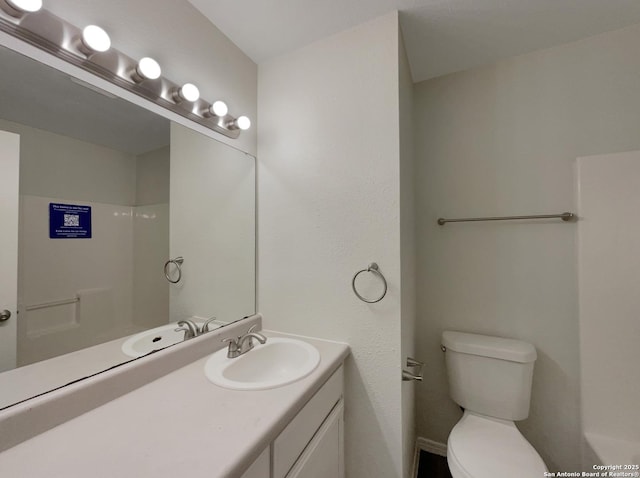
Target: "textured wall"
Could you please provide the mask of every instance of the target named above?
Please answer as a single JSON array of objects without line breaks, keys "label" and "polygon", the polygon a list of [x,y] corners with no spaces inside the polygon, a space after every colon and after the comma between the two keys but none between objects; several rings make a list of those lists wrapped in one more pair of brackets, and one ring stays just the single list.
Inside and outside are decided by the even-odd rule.
[{"label": "textured wall", "polygon": [[[400,227],[398,37],[397,14],[392,14],[303,48],[259,66],[259,109],[261,117],[259,132],[259,306],[266,328],[348,342],[353,350],[346,367],[346,464],[349,477],[399,477],[403,474],[400,363],[401,344],[400,323]],[[389,292],[382,302],[369,305],[358,300],[351,290],[352,274],[376,260],[389,283]],[[377,283],[364,280],[359,284],[367,294],[376,294]]]},{"label": "textured wall", "polygon": [[518,425],[544,458],[551,469],[578,469],[580,444],[578,318],[576,256],[576,225],[556,222],[492,223],[436,225],[435,218],[560,212],[576,208],[574,166],[578,156],[640,149],[640,95],[640,58],[636,52],[640,37],[640,25],[629,28],[417,84],[415,98],[419,257],[418,268],[418,349],[427,366],[424,384],[418,390],[418,431],[421,436],[443,442],[461,414],[448,395],[443,356],[439,347],[442,330],[450,329],[513,337],[532,342],[538,349],[530,418]]},{"label": "textured wall", "polygon": [[17,133],[21,135],[20,178],[20,194],[89,201],[130,206],[134,204],[136,193],[136,160],[135,156],[105,147],[16,123],[0,119],[0,129]]},{"label": "textured wall", "polygon": [[[400,160],[400,230],[401,252],[401,358],[405,362],[407,357],[415,357],[416,297],[416,285],[415,198],[414,178],[415,170],[415,160],[413,144],[413,84],[401,32],[399,32],[399,94]],[[415,388],[420,382],[402,382],[403,411],[403,444],[405,475],[411,471],[415,442]]]}]

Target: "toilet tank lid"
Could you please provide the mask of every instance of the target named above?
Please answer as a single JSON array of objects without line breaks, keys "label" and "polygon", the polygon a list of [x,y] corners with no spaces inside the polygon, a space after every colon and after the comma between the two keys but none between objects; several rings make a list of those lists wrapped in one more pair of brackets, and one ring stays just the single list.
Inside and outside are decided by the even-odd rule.
[{"label": "toilet tank lid", "polygon": [[537,357],[535,347],[531,344],[519,340],[474,334],[451,331],[444,331],[442,335],[442,345],[447,348],[456,352],[517,362],[524,363],[534,362]]}]

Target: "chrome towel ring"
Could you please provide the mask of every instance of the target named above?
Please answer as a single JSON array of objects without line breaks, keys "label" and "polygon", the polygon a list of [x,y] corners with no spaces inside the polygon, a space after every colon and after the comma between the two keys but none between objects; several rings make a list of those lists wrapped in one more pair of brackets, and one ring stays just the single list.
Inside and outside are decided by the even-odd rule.
[{"label": "chrome towel ring", "polygon": [[[384,276],[379,270],[378,266],[375,262],[370,264],[367,268],[359,271],[355,274],[352,280],[352,287],[353,291],[358,298],[363,301],[367,303],[375,303],[381,301],[385,296],[387,292],[387,284],[386,280]],[[382,280],[384,287],[382,294],[377,299],[371,300],[367,299],[358,293],[355,283],[358,276],[364,272],[370,272],[377,276]]]},{"label": "chrome towel ring", "polygon": [[[181,266],[185,260],[181,256],[174,259],[168,260],[164,265],[164,273],[166,278],[170,283],[175,284],[181,281],[182,275]],[[169,268],[170,264],[174,264],[177,270],[178,274],[175,280],[172,279],[169,273]]]}]

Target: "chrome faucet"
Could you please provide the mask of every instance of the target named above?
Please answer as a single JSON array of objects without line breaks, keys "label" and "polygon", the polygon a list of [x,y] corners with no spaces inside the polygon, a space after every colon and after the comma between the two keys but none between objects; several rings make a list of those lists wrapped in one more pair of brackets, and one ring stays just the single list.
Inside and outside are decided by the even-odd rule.
[{"label": "chrome faucet", "polygon": [[227,338],[222,341],[225,342],[229,342],[227,357],[230,358],[236,358],[249,351],[254,347],[253,340],[254,338],[262,344],[266,344],[267,337],[253,330],[258,326],[254,324],[245,335],[240,336],[235,339],[233,338]]},{"label": "chrome faucet", "polygon": [[184,340],[190,339],[195,337],[201,333],[201,332],[197,325],[191,320],[187,319],[178,322],[178,328],[174,331],[179,331],[184,330]]}]

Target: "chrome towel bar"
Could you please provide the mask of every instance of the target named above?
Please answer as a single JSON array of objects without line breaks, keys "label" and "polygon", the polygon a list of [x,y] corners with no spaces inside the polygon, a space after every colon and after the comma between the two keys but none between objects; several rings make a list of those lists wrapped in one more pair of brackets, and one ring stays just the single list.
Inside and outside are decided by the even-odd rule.
[{"label": "chrome towel bar", "polygon": [[76,303],[80,301],[79,296],[74,298],[66,299],[62,300],[54,301],[27,306],[25,307],[26,311],[38,310],[40,309],[59,306]]},{"label": "chrome towel bar", "polygon": [[491,221],[517,220],[538,219],[553,219],[558,218],[565,222],[574,221],[577,217],[574,213],[568,212],[564,212],[559,214],[541,215],[510,216],[489,217],[467,218],[458,218],[454,219],[444,218],[438,218],[437,223],[441,226],[449,222],[468,222]]}]

